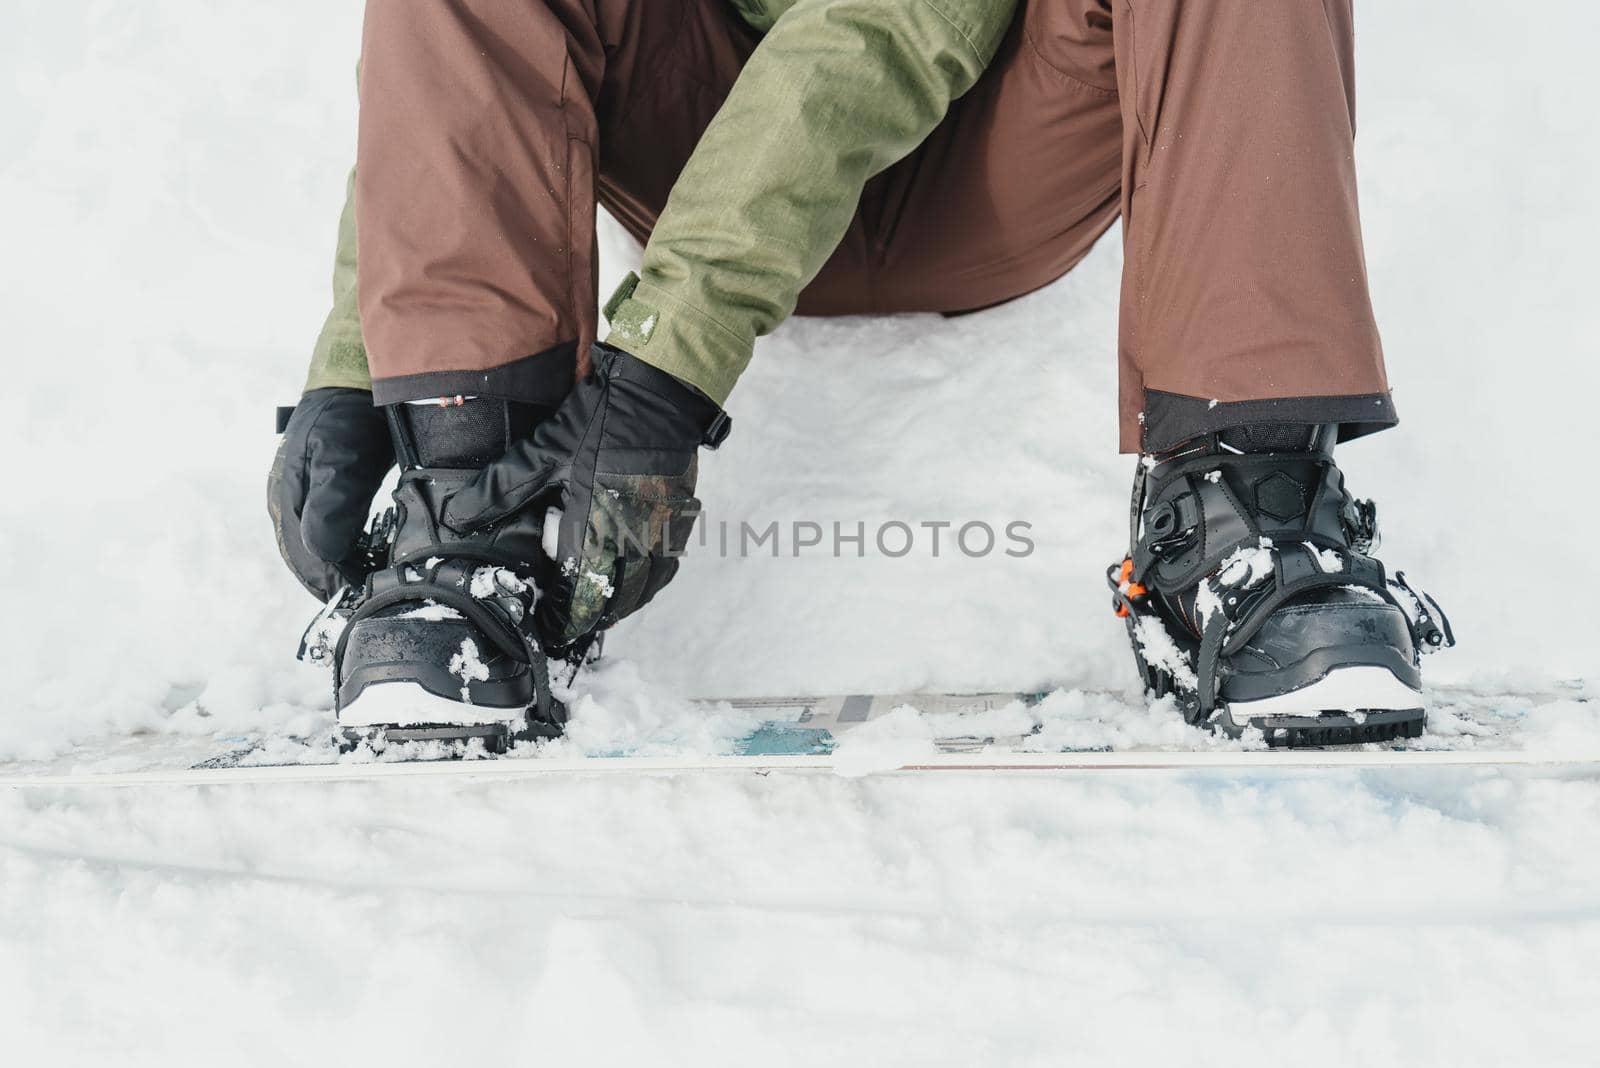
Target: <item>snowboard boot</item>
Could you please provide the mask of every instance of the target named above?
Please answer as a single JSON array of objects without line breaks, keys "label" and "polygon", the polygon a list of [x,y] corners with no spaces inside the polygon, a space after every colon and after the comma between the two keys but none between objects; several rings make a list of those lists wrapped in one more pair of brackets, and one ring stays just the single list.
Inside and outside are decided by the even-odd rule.
[{"label": "snowboard boot", "polygon": [[1455,644],[1448,622],[1436,603],[1369,555],[1378,543],[1376,507],[1347,493],[1332,454],[1335,426],[1274,425],[1237,428],[1195,440],[1159,457],[1142,457],[1134,486],[1129,555],[1108,572],[1116,613],[1125,619],[1146,688],[1156,696],[1174,695],[1187,720],[1238,736],[1248,727],[1259,728],[1272,746],[1316,746],[1376,742],[1420,736],[1425,725],[1419,654]]},{"label": "snowboard boot", "polygon": [[545,659],[532,629],[536,569],[548,563],[541,550],[542,517],[519,513],[465,538],[440,522],[444,500],[550,413],[550,409],[492,400],[454,398],[434,404],[400,404],[387,409],[401,472],[393,500],[388,566],[374,572],[355,602],[333,650],[338,718],[349,744],[380,737],[387,741],[481,741],[490,752],[503,752],[512,741],[560,734],[566,710],[551,696]]}]

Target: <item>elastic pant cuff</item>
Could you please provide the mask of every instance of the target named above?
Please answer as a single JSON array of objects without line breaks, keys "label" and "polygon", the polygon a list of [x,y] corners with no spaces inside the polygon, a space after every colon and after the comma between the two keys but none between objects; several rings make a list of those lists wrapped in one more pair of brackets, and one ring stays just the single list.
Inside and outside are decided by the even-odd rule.
[{"label": "elastic pant cuff", "polygon": [[557,406],[571,390],[575,382],[577,344],[575,340],[560,343],[539,353],[487,370],[445,370],[373,379],[374,403],[384,405],[460,395],[487,397],[544,406]]},{"label": "elastic pant cuff", "polygon": [[1275,424],[1337,424],[1339,441],[1345,441],[1394,426],[1399,422],[1389,393],[1334,396],[1280,398],[1225,402],[1153,390],[1146,390],[1142,432],[1142,449],[1148,453],[1160,452],[1197,437],[1244,425]]}]

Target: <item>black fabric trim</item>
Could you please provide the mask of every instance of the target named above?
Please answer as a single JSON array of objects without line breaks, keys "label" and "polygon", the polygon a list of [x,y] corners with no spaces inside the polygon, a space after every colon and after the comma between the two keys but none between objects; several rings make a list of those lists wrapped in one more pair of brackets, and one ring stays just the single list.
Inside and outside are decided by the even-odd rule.
[{"label": "black fabric trim", "polygon": [[374,403],[380,406],[457,395],[472,395],[549,406],[559,405],[575,385],[576,341],[561,342],[543,351],[485,371],[440,371],[373,379]]},{"label": "black fabric trim", "polygon": [[1317,397],[1296,397],[1216,403],[1206,399],[1154,390],[1146,390],[1142,448],[1147,452],[1163,451],[1200,436],[1249,424],[1339,424],[1338,441],[1346,441],[1394,426],[1399,421],[1389,393]]}]

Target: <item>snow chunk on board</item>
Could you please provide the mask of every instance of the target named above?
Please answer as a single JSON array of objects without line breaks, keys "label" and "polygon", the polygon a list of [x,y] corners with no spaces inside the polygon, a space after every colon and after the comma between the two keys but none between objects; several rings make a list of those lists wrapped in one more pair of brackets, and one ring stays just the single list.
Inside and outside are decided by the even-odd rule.
[{"label": "snow chunk on board", "polygon": [[903,705],[880,717],[844,733],[833,752],[833,769],[836,774],[847,777],[857,777],[877,772],[894,770],[938,754],[933,723],[911,705]]},{"label": "snow chunk on board", "polygon": [[487,681],[489,677],[489,668],[482,662],[476,642],[469,638],[464,638],[461,643],[460,651],[450,659],[447,670],[450,674],[462,679],[461,700],[470,703],[470,681]]}]

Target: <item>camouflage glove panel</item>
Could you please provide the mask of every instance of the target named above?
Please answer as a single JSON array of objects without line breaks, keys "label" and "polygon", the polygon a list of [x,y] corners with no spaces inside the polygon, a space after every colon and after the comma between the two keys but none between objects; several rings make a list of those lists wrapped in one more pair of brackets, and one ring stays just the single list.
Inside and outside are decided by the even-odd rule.
[{"label": "camouflage glove panel", "polygon": [[728,419],[714,403],[672,376],[610,346],[595,345],[592,373],[574,389],[555,414],[446,501],[444,523],[461,533],[475,531],[525,509],[560,509],[553,564],[535,570],[542,589],[534,621],[545,650],[556,657],[582,651],[592,636],[647,604],[673,577],[700,506],[694,495],[699,445],[717,446],[726,434]]}]

